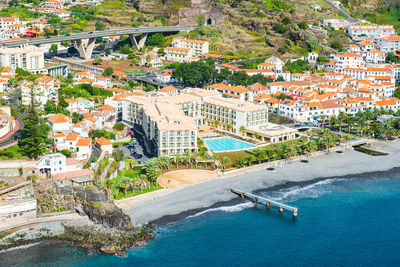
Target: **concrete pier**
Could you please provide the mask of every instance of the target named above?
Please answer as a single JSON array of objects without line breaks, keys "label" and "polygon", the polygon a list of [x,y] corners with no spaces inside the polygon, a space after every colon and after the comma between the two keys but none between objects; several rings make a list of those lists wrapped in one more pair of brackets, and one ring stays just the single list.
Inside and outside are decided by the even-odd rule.
[{"label": "concrete pier", "polygon": [[287,205],[274,200],[269,199],[264,197],[258,196],[251,193],[245,192],[241,190],[235,189],[229,189],[229,191],[238,195],[243,199],[245,198],[243,197],[247,197],[253,200],[253,202],[256,206],[258,202],[264,202],[266,206],[266,209],[269,210],[271,206],[272,205],[278,207],[279,209],[280,214],[284,214],[283,213],[285,209],[291,211],[293,215],[293,218],[297,218],[298,210],[298,208]]}]

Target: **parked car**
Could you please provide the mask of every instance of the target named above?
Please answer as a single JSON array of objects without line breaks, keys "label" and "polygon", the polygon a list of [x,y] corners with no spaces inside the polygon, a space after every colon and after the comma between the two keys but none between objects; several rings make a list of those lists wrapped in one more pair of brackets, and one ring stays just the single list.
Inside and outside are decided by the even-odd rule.
[{"label": "parked car", "polygon": [[135,159],[140,159],[144,156],[141,154],[137,154],[135,157],[134,155]]},{"label": "parked car", "polygon": [[132,133],[130,132],[128,132],[128,135],[132,136]]},{"label": "parked car", "polygon": [[135,152],[134,151],[131,155],[136,158],[136,156],[140,155],[139,154]]}]

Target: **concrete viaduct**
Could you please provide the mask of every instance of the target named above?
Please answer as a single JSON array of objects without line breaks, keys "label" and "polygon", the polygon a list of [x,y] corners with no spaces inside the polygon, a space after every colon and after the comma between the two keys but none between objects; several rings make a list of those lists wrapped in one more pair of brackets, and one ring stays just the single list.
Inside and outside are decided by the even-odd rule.
[{"label": "concrete viaduct", "polygon": [[175,32],[192,30],[197,27],[175,26],[164,26],[162,27],[143,27],[131,28],[111,29],[102,31],[86,32],[63,35],[55,36],[50,36],[43,38],[34,38],[22,40],[8,41],[1,41],[0,44],[3,47],[20,47],[26,45],[36,45],[56,43],[66,41],[75,41],[76,47],[81,57],[87,60],[91,58],[96,38],[111,36],[119,36],[128,35],[133,45],[134,45],[139,49],[143,47],[145,43],[148,34],[162,32],[160,33],[169,32]]}]

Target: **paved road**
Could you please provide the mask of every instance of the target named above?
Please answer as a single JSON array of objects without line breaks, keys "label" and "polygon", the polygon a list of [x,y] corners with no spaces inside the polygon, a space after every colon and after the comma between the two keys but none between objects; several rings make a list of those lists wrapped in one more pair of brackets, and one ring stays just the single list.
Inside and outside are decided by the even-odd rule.
[{"label": "paved road", "polygon": [[162,27],[143,27],[131,28],[111,29],[100,31],[88,32],[78,33],[67,35],[51,36],[44,38],[33,38],[24,40],[12,41],[4,41],[0,42],[0,46],[13,47],[17,47],[23,45],[29,44],[34,45],[54,43],[65,41],[70,41],[110,36],[117,36],[133,34],[155,33],[160,32],[176,32],[195,29],[197,27],[173,26],[164,26]]},{"label": "paved road", "polygon": [[334,4],[333,1],[329,0],[324,0],[328,3],[334,8],[338,11],[345,16],[346,20],[347,20],[352,23],[357,24],[359,24],[359,22],[355,19],[350,16],[351,15],[346,12],[346,11],[339,7]]},{"label": "paved road", "polygon": [[[23,127],[24,126],[22,118],[19,114],[17,118],[16,130],[15,128],[12,135],[7,137],[5,142],[3,139],[2,141],[4,141],[0,144],[0,148],[6,147],[9,145],[14,143],[18,141],[19,134]],[[6,100],[10,106],[15,107],[13,108],[18,109],[18,104],[17,104],[19,92],[21,90],[17,90],[7,94],[8,98],[10,99]]]}]

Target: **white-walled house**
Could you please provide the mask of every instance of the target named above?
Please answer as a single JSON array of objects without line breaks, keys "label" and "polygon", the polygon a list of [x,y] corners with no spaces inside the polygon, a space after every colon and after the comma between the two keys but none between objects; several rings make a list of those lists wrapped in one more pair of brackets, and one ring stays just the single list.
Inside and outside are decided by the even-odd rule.
[{"label": "white-walled house", "polygon": [[70,132],[72,128],[72,118],[63,114],[57,114],[47,118],[47,121],[49,125],[53,130],[53,132]]}]

